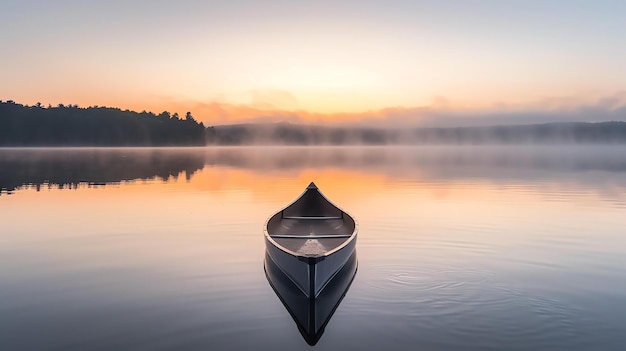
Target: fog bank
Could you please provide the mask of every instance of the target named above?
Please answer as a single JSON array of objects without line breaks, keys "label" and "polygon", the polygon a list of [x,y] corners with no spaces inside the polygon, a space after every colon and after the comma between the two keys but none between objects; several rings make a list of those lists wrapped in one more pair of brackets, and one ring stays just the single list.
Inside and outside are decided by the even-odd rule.
[{"label": "fog bank", "polygon": [[614,122],[587,123],[581,122],[476,127],[436,128],[385,128],[306,125],[283,123],[248,124],[216,126],[207,128],[207,145],[410,145],[433,144],[570,144],[574,143],[609,144],[626,144],[626,122]]}]

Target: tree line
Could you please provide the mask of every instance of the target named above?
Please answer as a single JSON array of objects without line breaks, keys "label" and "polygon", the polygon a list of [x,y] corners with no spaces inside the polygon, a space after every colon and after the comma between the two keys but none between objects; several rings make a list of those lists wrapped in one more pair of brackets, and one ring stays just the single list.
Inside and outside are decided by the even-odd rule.
[{"label": "tree line", "polygon": [[32,106],[19,104],[12,101],[0,101],[0,146],[184,146],[205,145],[206,130],[202,122],[197,122],[189,111],[183,119],[177,113],[171,114],[165,111],[157,115],[151,112],[138,112],[116,108],[95,106],[83,108],[76,105],[62,105],[45,107],[38,103]]},{"label": "tree line", "polygon": [[539,143],[626,143],[626,122],[616,121],[590,123],[576,122],[478,127],[438,128],[377,128],[357,126],[321,126],[281,123],[224,125],[205,128],[203,122],[197,122],[189,111],[183,119],[176,113],[163,112],[157,115],[151,112],[137,112],[116,108],[95,106],[84,108],[74,105],[43,106],[39,103],[32,106],[19,104],[12,101],[0,102],[0,146],[178,146],[279,144],[290,145],[339,145],[362,144],[366,145],[465,144],[511,143],[516,144]]}]

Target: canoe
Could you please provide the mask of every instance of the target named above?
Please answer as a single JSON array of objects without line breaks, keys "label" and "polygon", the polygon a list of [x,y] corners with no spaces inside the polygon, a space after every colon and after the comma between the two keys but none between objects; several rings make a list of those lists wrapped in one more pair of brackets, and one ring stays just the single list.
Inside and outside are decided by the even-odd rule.
[{"label": "canoe", "polygon": [[344,266],[355,250],[356,239],[358,226],[353,217],[329,201],[321,192],[316,185],[312,182],[299,197],[286,207],[269,217],[264,226],[264,234],[267,252],[276,264],[308,298],[316,298],[336,273]]},{"label": "canoe", "polygon": [[320,339],[331,318],[349,289],[351,284],[355,277],[357,269],[356,251],[351,255],[346,263],[330,281],[317,298],[310,298],[304,295],[300,289],[289,279],[273,260],[266,251],[265,266],[266,277],[270,285],[296,324],[300,333],[308,344],[314,346]]}]

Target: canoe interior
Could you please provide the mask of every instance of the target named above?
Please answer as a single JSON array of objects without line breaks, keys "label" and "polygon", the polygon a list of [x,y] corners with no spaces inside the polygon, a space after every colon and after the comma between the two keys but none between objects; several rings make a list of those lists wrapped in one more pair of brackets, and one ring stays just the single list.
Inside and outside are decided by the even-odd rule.
[{"label": "canoe interior", "polygon": [[324,197],[314,184],[312,183],[300,197],[290,205],[270,218],[267,224],[267,232],[277,244],[297,255],[311,257],[323,255],[346,242],[354,233],[356,224],[352,217],[337,207]]},{"label": "canoe interior", "polygon": [[277,244],[299,256],[305,256],[310,257],[321,256],[341,245],[348,239],[344,238],[341,238],[339,239],[309,239],[305,240],[283,239],[274,239]]}]

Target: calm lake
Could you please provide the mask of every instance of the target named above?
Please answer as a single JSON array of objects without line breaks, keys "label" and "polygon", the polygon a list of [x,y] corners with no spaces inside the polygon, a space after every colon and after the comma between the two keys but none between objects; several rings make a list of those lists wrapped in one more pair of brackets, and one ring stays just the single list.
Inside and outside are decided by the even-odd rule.
[{"label": "calm lake", "polygon": [[[153,149],[0,149],[0,350],[516,350],[623,350],[626,342],[626,146],[461,146],[455,147],[293,147]],[[332,202],[351,213],[358,220],[357,273],[316,346],[308,346],[289,312],[270,285],[264,270],[265,248],[262,229],[266,218],[298,197],[312,180]]]}]

